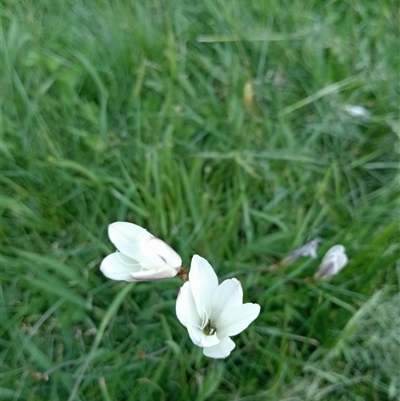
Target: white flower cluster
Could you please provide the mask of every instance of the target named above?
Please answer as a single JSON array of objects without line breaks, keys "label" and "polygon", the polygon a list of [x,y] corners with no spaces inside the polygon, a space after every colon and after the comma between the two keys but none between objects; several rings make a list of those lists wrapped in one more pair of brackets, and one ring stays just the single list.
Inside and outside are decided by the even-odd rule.
[{"label": "white flower cluster", "polygon": [[[213,358],[226,358],[234,348],[235,344],[230,337],[240,333],[253,321],[258,317],[260,310],[260,305],[249,303],[243,304],[243,294],[240,282],[236,279],[227,279],[218,286],[218,279],[211,265],[202,257],[194,255],[191,264],[188,281],[181,287],[176,304],[176,313],[179,320],[187,329],[190,337],[195,344],[203,348],[204,355]],[[168,245],[163,241],[157,238],[141,227],[131,223],[123,222],[115,222],[110,225],[108,230],[109,238],[118,251],[107,256],[102,262],[100,268],[104,275],[112,280],[135,281],[156,280],[174,277],[180,272],[182,264],[181,257]]]},{"label": "white flower cluster", "polygon": [[[190,337],[194,344],[203,348],[204,355],[213,358],[226,358],[234,348],[235,344],[230,337],[238,334],[250,325],[258,316],[260,312],[260,305],[251,303],[243,303],[243,293],[241,284],[236,278],[228,279],[219,284],[217,276],[207,260],[197,255],[193,256],[187,281],[187,274],[182,265],[181,257],[166,243],[138,225],[126,222],[116,222],[109,225],[108,232],[110,240],[118,250],[107,256],[102,262],[100,268],[104,275],[113,280],[128,281],[147,281],[171,278],[179,274],[184,283],[180,290],[176,303],[176,313],[179,320],[187,329]],[[339,272],[348,262],[344,246],[336,245],[328,250],[314,276],[314,280],[329,278]],[[316,248],[321,240],[318,238],[289,254],[277,267],[293,263],[300,257],[309,256],[316,258]]]}]

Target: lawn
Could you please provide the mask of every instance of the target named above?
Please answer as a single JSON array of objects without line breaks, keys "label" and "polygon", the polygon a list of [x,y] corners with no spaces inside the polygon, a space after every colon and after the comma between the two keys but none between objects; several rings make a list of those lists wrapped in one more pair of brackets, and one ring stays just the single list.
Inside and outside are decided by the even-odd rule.
[{"label": "lawn", "polygon": [[[398,4],[394,1],[287,1],[87,0],[4,0],[1,8],[1,212],[1,295],[0,399],[17,401],[135,401],[139,400],[248,401],[383,401],[400,399],[399,192],[399,81],[400,61]],[[233,338],[237,347],[223,361],[205,357],[176,317],[175,304],[181,283],[179,279],[132,283],[107,280],[98,268],[104,257],[115,250],[106,233],[109,223],[125,220],[142,226],[175,248],[186,267],[195,253],[209,260],[221,281],[231,276],[241,280],[245,301],[261,304],[261,315],[244,331]],[[335,244],[345,245],[349,264],[330,280],[310,281],[326,251]],[[317,236],[321,238],[317,259],[302,257],[294,263],[269,272],[268,267]]]}]

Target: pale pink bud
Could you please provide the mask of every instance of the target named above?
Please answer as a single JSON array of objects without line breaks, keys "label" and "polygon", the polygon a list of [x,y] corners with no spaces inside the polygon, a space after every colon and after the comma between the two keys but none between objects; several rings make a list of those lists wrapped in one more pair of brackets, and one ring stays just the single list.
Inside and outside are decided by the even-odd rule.
[{"label": "pale pink bud", "polygon": [[336,274],[345,267],[348,262],[348,258],[345,253],[345,249],[343,245],[335,245],[327,251],[317,271],[314,276],[315,279],[322,279],[330,277]]}]

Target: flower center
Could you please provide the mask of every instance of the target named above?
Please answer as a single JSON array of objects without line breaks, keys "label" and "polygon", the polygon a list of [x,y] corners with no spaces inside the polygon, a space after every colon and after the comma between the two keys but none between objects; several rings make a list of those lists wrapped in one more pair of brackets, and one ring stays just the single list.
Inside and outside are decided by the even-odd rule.
[{"label": "flower center", "polygon": [[203,333],[210,336],[215,334],[217,330],[217,328],[213,322],[212,323],[210,319],[208,319],[208,323],[203,327]]},{"label": "flower center", "polygon": [[208,312],[203,305],[203,310],[202,323],[200,327],[204,334],[209,335],[213,335],[217,332],[217,328],[214,321],[213,321],[209,318],[211,313]]}]

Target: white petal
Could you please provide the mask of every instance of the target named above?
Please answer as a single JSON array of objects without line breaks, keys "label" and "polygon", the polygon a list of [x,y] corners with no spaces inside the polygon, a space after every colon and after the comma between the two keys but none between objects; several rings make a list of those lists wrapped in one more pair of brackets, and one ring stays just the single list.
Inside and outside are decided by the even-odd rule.
[{"label": "white petal", "polygon": [[353,105],[347,104],[343,106],[343,110],[347,112],[350,115],[354,117],[361,117],[366,118],[370,116],[370,111],[363,106],[357,105]]},{"label": "white petal", "polygon": [[323,261],[319,267],[317,272],[315,273],[314,278],[319,279],[323,278],[327,278],[336,274],[336,265],[334,257]]},{"label": "white petal", "polygon": [[213,295],[212,306],[211,320],[218,321],[220,316],[222,312],[235,308],[243,304],[243,292],[241,284],[236,278],[232,278],[224,281],[218,287]]},{"label": "white petal", "polygon": [[188,323],[187,327],[189,335],[191,339],[194,344],[200,347],[210,347],[215,345],[219,343],[220,339],[215,334],[210,336],[203,333],[203,331],[198,327]]},{"label": "white petal", "polygon": [[105,276],[111,279],[115,280],[130,281],[134,281],[131,276],[131,273],[138,272],[141,268],[139,264],[134,260],[119,252],[115,252],[107,256],[102,262],[100,266],[100,269]]},{"label": "white petal", "polygon": [[179,271],[179,270],[182,265],[182,261],[180,256],[167,244],[163,241],[158,238],[154,237],[149,240],[144,242],[143,243],[142,250],[143,254],[149,259],[143,260],[142,264],[146,268],[157,268],[159,264],[161,266],[166,265]]},{"label": "white petal", "polygon": [[348,258],[346,254],[344,253],[338,257],[337,266],[337,273],[346,266],[348,262]]},{"label": "white petal", "polygon": [[300,248],[302,257],[309,256],[314,259],[318,258],[317,257],[317,248],[322,241],[321,238],[318,237],[314,239],[305,244],[304,246]]},{"label": "white petal", "polygon": [[235,343],[228,337],[226,337],[220,341],[220,343],[214,346],[205,348],[203,350],[203,354],[208,357],[218,359],[222,359],[227,357],[235,347]]},{"label": "white petal", "polygon": [[119,251],[132,258],[140,262],[144,259],[142,249],[142,245],[143,241],[147,241],[154,237],[153,235],[143,228],[134,224],[126,222],[116,222],[109,225],[108,230],[108,234],[111,241],[116,247]]},{"label": "white petal", "polygon": [[211,309],[213,295],[218,286],[218,279],[212,267],[207,260],[197,255],[194,255],[191,262],[191,266],[189,274],[189,282],[199,316],[203,316],[204,312],[210,313]]},{"label": "white petal", "polygon": [[260,312],[260,305],[251,303],[247,303],[233,309],[230,309],[222,313],[216,325],[217,327],[217,334],[219,338],[223,338],[227,336],[232,336],[237,334],[241,332],[248,327],[250,323],[254,321],[258,316]]},{"label": "white petal", "polygon": [[324,260],[334,256],[335,257],[345,252],[345,247],[342,245],[336,245],[332,247],[326,252],[326,253],[323,259]]},{"label": "white petal", "polygon": [[304,257],[309,256],[315,259],[317,256],[317,248],[319,244],[322,240],[318,237],[310,241],[301,247],[296,249],[283,259],[282,264],[283,265],[288,265],[293,263],[299,259],[300,257]]},{"label": "white petal", "polygon": [[143,270],[139,272],[131,273],[131,276],[132,280],[130,281],[151,281],[165,279],[174,277],[177,273],[177,271],[167,266],[164,267],[159,269]]},{"label": "white petal", "polygon": [[176,313],[179,320],[182,324],[186,327],[189,323],[195,325],[201,325],[201,319],[198,314],[193,296],[191,291],[189,282],[186,282],[180,289],[176,303]]}]

